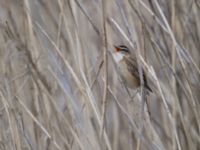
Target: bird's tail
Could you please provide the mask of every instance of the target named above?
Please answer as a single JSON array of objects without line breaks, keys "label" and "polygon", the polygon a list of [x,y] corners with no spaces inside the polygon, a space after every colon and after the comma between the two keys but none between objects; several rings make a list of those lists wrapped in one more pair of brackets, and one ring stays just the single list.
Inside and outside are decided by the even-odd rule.
[{"label": "bird's tail", "polygon": [[145,87],[148,91],[148,92],[152,93],[153,91],[152,90],[148,85],[147,83],[145,86]]}]

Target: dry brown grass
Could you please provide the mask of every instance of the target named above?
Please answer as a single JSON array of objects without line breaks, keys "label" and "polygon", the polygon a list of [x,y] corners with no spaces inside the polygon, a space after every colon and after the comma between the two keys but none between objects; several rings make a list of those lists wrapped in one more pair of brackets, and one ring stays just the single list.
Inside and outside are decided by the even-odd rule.
[{"label": "dry brown grass", "polygon": [[[200,0],[84,0],[0,0],[0,150],[53,150],[57,149],[112,150],[127,150],[131,149],[138,150],[200,150],[200,110],[199,106],[200,92]],[[127,89],[121,81],[111,55],[113,45],[122,43],[130,47],[132,52],[136,54],[139,62],[146,70],[149,82],[154,92],[147,97],[147,103],[145,103],[144,98],[140,93],[135,94],[134,90]]]}]

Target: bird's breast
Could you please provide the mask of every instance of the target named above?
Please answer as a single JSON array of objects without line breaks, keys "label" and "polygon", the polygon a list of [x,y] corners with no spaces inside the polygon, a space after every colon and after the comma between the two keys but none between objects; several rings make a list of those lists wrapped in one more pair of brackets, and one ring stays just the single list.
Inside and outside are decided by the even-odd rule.
[{"label": "bird's breast", "polygon": [[120,70],[120,74],[121,74],[123,79],[127,85],[131,88],[138,88],[140,85],[140,79],[136,76],[134,76],[134,73],[129,72],[127,64],[126,64],[124,60],[123,62],[123,58],[122,60],[118,62],[119,70]]}]

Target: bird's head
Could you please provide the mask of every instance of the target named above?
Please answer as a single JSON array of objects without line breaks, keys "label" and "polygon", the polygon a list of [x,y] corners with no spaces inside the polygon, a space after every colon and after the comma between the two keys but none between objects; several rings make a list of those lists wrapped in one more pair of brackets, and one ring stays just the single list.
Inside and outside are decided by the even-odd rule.
[{"label": "bird's head", "polygon": [[113,55],[114,59],[116,62],[120,62],[123,58],[125,56],[129,55],[130,53],[129,49],[127,47],[123,45],[116,46],[114,45],[115,50],[114,48],[115,53],[114,51]]},{"label": "bird's head", "polygon": [[115,52],[118,52],[124,54],[130,54],[130,50],[128,49],[129,48],[124,45],[120,45],[118,46],[114,46],[115,50]]}]

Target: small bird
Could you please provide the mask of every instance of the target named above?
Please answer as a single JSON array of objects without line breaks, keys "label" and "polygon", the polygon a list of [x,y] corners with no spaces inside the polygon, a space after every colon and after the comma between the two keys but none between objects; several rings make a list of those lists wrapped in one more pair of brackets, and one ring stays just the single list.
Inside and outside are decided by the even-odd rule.
[{"label": "small bird", "polygon": [[[118,68],[123,80],[124,80],[125,84],[130,88],[135,89],[139,88],[141,84],[140,81],[140,75],[138,70],[138,66],[136,58],[131,56],[130,50],[125,46],[124,45],[120,45],[118,46],[114,46],[115,50],[115,52],[113,54],[114,59],[117,64]],[[144,84],[145,89],[146,89],[151,92],[152,92],[151,88],[148,86],[146,76],[144,70],[142,69],[143,78]]]}]

